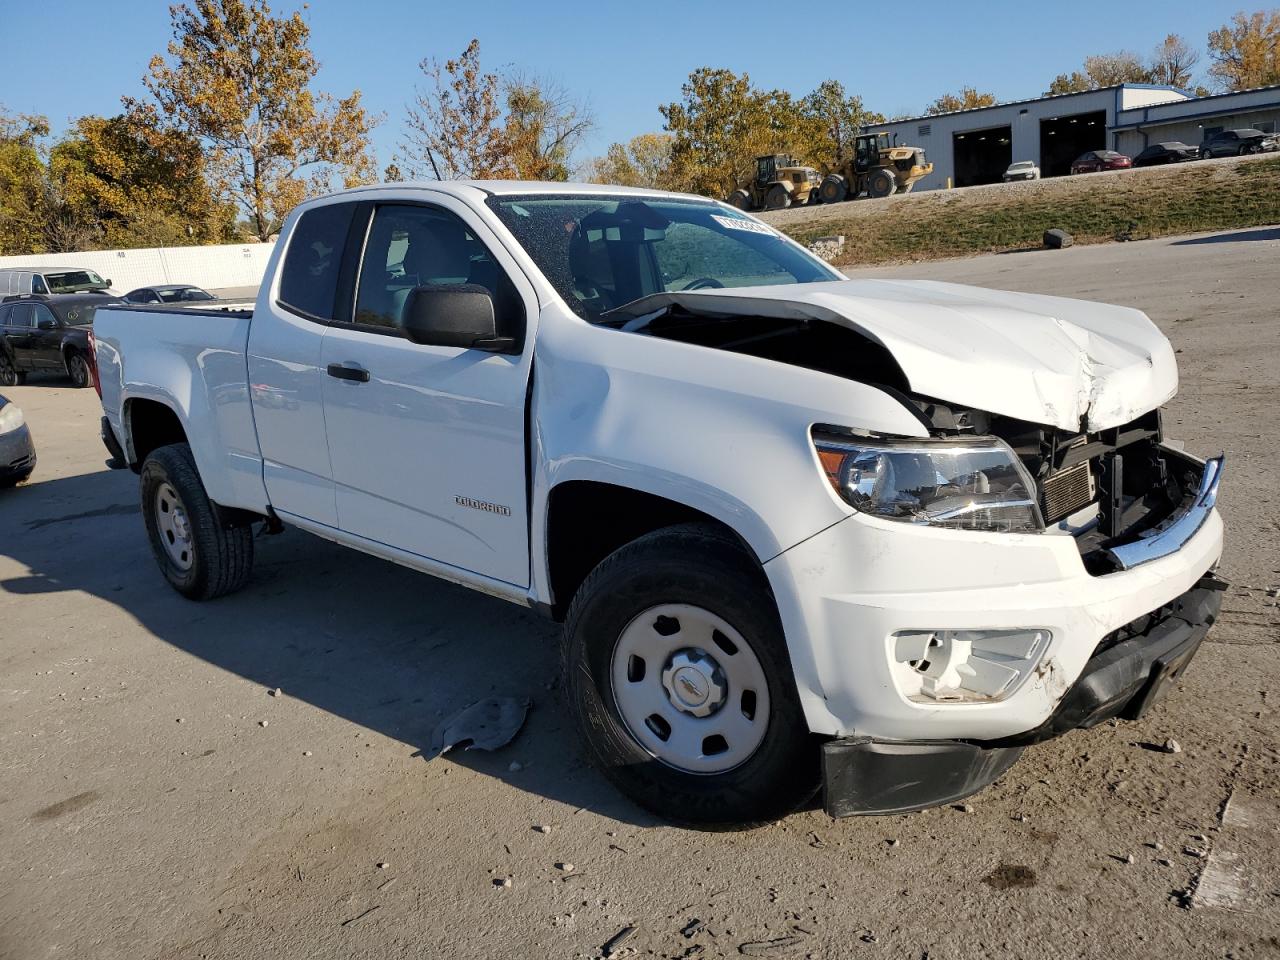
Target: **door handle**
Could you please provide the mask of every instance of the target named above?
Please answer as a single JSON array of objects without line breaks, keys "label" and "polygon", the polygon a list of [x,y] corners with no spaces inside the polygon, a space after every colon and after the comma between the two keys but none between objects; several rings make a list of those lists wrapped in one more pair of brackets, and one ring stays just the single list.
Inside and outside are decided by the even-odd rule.
[{"label": "door handle", "polygon": [[356,382],[368,382],[370,378],[369,371],[356,365],[328,364],[327,369],[328,375],[338,379]]}]

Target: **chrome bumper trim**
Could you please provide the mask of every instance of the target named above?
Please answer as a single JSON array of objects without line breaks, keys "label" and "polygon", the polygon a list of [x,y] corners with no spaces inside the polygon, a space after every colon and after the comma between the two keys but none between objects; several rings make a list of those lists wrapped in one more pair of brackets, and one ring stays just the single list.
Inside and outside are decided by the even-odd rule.
[{"label": "chrome bumper trim", "polygon": [[1177,552],[1196,534],[1216,504],[1225,456],[1220,456],[1206,461],[1198,491],[1190,506],[1134,542],[1109,548],[1110,552],[1125,571]]}]

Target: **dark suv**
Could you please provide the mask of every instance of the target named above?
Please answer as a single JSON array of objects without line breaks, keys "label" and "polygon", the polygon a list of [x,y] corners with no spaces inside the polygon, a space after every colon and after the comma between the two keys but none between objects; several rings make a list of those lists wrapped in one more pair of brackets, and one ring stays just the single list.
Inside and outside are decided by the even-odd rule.
[{"label": "dark suv", "polygon": [[24,383],[27,372],[44,370],[65,372],[76,387],[88,387],[92,382],[89,364],[89,331],[97,307],[123,301],[98,294],[69,294],[65,295],[30,295],[4,298],[0,305],[0,387]]},{"label": "dark suv", "polygon": [[1280,141],[1274,133],[1268,133],[1252,128],[1222,131],[1200,145],[1200,154],[1202,158],[1231,156],[1280,150]]}]

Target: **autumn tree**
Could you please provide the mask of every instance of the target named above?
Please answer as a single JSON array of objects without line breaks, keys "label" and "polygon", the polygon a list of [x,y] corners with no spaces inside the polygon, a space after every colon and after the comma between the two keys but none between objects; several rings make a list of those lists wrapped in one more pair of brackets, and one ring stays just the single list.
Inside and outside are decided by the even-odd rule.
[{"label": "autumn tree", "polygon": [[805,142],[797,148],[806,162],[825,170],[837,168],[853,154],[855,139],[865,125],[884,122],[884,117],[880,114],[866,110],[860,97],[848,94],[842,84],[835,80],[826,80],[799,102],[804,126]]},{"label": "autumn tree", "polygon": [[44,249],[41,233],[41,216],[47,173],[41,154],[41,142],[49,133],[49,121],[42,116],[11,114],[0,105],[0,255],[33,253]]},{"label": "autumn tree", "polygon": [[78,208],[82,219],[98,224],[107,247],[143,247],[225,242],[233,237],[235,210],[231,204],[218,199],[206,179],[204,157],[199,143],[187,133],[161,125],[153,108],[140,106],[130,113],[110,118],[91,116],[80,118],[65,138],[52,149],[49,163],[51,175],[59,182],[68,200]]},{"label": "autumn tree", "polygon": [[776,153],[792,153],[804,145],[802,114],[792,97],[786,91],[765,91],[753,87],[747,74],[737,75],[726,69],[700,68],[692,73],[682,87],[682,100],[659,107],[668,132],[672,134],[672,173],[682,189],[711,196],[725,196],[752,173],[755,156]]},{"label": "autumn tree", "polygon": [[962,88],[958,94],[944,94],[932,102],[926,109],[926,115],[937,115],[990,106],[996,103],[996,98],[992,93],[979,92],[973,87],[966,86]]},{"label": "autumn tree", "polygon": [[1155,48],[1148,70],[1149,82],[1188,89],[1193,85],[1193,72],[1200,59],[1200,52],[1178,34],[1168,34],[1162,43]]},{"label": "autumn tree", "polygon": [[593,159],[585,172],[589,182],[656,189],[677,189],[672,169],[672,147],[675,137],[667,133],[645,133],[634,137],[626,143],[614,143],[609,146],[604,156]]},{"label": "autumn tree", "polygon": [[432,59],[421,60],[420,68],[430,85],[416,92],[414,102],[407,107],[406,131],[397,153],[396,166],[411,178],[452,179],[465,178],[480,179],[512,176],[514,172],[510,161],[502,119],[501,80],[496,74],[483,72],[480,63],[478,40],[473,39],[460,57],[446,61],[443,65]]},{"label": "autumn tree", "polygon": [[569,180],[572,155],[594,126],[594,117],[587,106],[571,97],[565,89],[551,80],[513,75],[504,79],[506,110],[503,132],[509,163],[515,178],[525,180]]},{"label": "autumn tree", "polygon": [[[276,18],[265,0],[197,0],[170,8],[174,40],[168,45],[168,58],[154,56],[144,80],[165,124],[196,139],[204,150],[215,191],[245,211],[257,237],[266,240],[277,231],[290,209],[310,195],[375,179],[368,134],[377,121],[366,112],[358,89],[340,100],[312,88],[320,67],[309,48],[310,30],[299,12]],[[142,105],[126,99],[129,110]]]},{"label": "autumn tree", "polygon": [[1208,52],[1212,63],[1209,69],[1210,76],[1225,90],[1234,91],[1280,83],[1280,8],[1248,14],[1238,12],[1228,24],[1210,33],[1208,39]]},{"label": "autumn tree", "polygon": [[[1128,51],[1120,52],[1090,56],[1085,59],[1083,69],[1067,74],[1060,74],[1051,82],[1047,94],[1052,95],[1081,92],[1127,83],[1151,83],[1155,66],[1148,67],[1139,55]],[[1166,45],[1173,41],[1181,42],[1180,38],[1170,35],[1166,40]],[[1157,49],[1157,59],[1164,46]]]}]

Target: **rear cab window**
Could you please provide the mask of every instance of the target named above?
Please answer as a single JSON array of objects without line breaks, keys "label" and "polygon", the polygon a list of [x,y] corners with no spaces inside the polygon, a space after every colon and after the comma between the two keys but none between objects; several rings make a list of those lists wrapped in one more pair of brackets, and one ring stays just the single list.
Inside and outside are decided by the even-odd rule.
[{"label": "rear cab window", "polygon": [[300,216],[290,236],[280,271],[280,285],[277,301],[281,307],[308,319],[326,322],[344,319],[339,314],[337,293],[343,258],[355,206],[351,203],[336,203],[309,209]]}]

